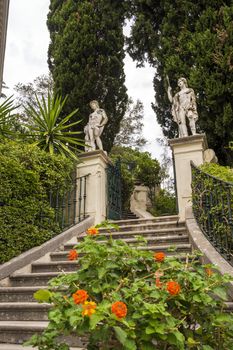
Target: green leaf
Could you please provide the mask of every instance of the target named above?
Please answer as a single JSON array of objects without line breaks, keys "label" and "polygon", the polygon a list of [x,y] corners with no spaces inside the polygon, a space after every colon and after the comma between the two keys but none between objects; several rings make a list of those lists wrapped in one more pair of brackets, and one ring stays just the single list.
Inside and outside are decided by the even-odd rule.
[{"label": "green leaf", "polygon": [[124,345],[126,341],[127,335],[127,333],[121,328],[117,326],[113,327],[115,331],[117,339],[119,340],[122,345]]},{"label": "green leaf", "polygon": [[90,319],[90,328],[91,330],[95,329],[96,325],[102,320],[105,318],[103,315],[99,314],[93,314]]},{"label": "green leaf", "polygon": [[98,278],[101,279],[102,279],[106,272],[106,269],[102,267],[98,269]]},{"label": "green leaf", "polygon": [[150,343],[145,343],[141,345],[141,350],[155,350],[155,346]]},{"label": "green leaf", "polygon": [[213,350],[215,349],[210,346],[208,345],[203,345],[202,348],[202,350]]},{"label": "green leaf", "polygon": [[200,344],[200,342],[196,342],[193,338],[189,337],[187,341],[189,347],[192,347],[198,345],[196,344]]},{"label": "green leaf", "polygon": [[127,339],[124,344],[125,349],[132,350],[137,350],[137,347],[135,341],[131,339]]},{"label": "green leaf", "polygon": [[228,299],[227,294],[225,288],[221,287],[217,287],[213,289],[213,293],[223,300],[226,301]]},{"label": "green leaf", "polygon": [[52,294],[50,291],[41,289],[39,290],[33,294],[34,299],[35,299],[40,302],[45,302],[49,303],[51,298]]},{"label": "green leaf", "polygon": [[232,323],[233,325],[233,315],[231,314],[222,313],[222,314],[217,315],[214,320],[214,323],[217,323],[215,322],[222,324],[223,326],[223,323],[227,323],[225,322]]},{"label": "green leaf", "polygon": [[174,331],[174,332],[169,334],[167,338],[167,339],[169,343],[175,345],[181,349],[183,350],[184,348],[185,339],[184,335],[180,332],[178,331]]}]

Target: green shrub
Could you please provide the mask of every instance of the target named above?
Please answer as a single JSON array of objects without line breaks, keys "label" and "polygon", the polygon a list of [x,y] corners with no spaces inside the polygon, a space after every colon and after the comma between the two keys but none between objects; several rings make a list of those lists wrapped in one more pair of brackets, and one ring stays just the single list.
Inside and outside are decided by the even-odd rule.
[{"label": "green shrub", "polygon": [[121,160],[122,178],[122,201],[124,209],[128,209],[130,205],[130,196],[132,195],[134,188],[136,182],[142,184],[143,184],[149,188],[149,194],[152,198],[155,191],[155,187],[160,183],[160,171],[161,169],[159,163],[156,159],[152,159],[149,152],[142,152],[126,147],[116,146],[112,148],[110,156],[113,161],[119,159]]},{"label": "green shrub", "polygon": [[201,164],[200,169],[203,171],[224,181],[231,182],[233,183],[233,169],[227,166],[221,166],[217,164],[213,163],[206,163],[202,165]]},{"label": "green shrub", "polygon": [[36,146],[10,141],[6,141],[0,144],[0,245],[0,264],[33,247],[41,244],[50,238],[59,231],[59,227],[55,222],[54,215],[54,211],[50,206],[48,202],[48,195],[50,191],[58,191],[61,196],[69,187],[71,183],[71,173],[73,166],[72,162],[60,156],[53,156],[43,151],[39,150]]},{"label": "green shrub", "polygon": [[73,259],[78,258],[79,266],[76,272],[63,274],[51,281],[49,290],[40,290],[35,293],[35,298],[40,302],[51,302],[51,309],[49,313],[49,326],[42,335],[35,335],[29,343],[41,350],[66,350],[70,347],[66,344],[61,344],[61,335],[70,335],[83,336],[88,339],[87,350],[94,350],[122,349],[129,350],[183,350],[187,349],[198,350],[228,350],[233,349],[233,316],[224,310],[224,301],[227,297],[225,285],[233,278],[226,276],[220,276],[210,265],[200,266],[199,260],[188,254],[184,262],[174,257],[168,257],[162,251],[155,254],[151,251],[140,250],[140,244],[145,245],[144,241],[138,243],[137,247],[130,246],[120,240],[112,240],[111,235],[106,243],[101,242],[101,236],[96,235],[96,231],[90,230],[91,234],[76,246],[77,252],[71,251]]},{"label": "green shrub", "polygon": [[167,191],[163,189],[161,189],[155,196],[154,200],[153,200],[151,208],[148,209],[151,214],[155,216],[170,215],[174,215],[177,213],[176,210],[176,199],[175,195],[170,193]]}]

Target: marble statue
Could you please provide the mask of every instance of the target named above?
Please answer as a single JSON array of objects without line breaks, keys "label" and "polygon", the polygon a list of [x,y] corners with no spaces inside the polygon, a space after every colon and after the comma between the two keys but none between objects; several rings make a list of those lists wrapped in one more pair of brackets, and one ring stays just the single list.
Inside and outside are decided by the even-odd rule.
[{"label": "marble statue", "polygon": [[99,103],[95,100],[94,100],[90,102],[90,106],[93,111],[89,116],[89,120],[87,125],[86,125],[84,129],[85,137],[85,143],[86,145],[85,150],[86,152],[95,150],[97,147],[101,150],[103,150],[102,142],[100,137],[108,120],[108,118],[104,110],[104,109],[99,108]]},{"label": "marble statue", "polygon": [[184,137],[188,136],[188,132],[186,124],[186,117],[187,117],[191,131],[192,135],[196,135],[196,122],[198,117],[195,94],[193,89],[189,88],[186,79],[181,77],[178,81],[178,85],[181,90],[172,97],[172,89],[170,85],[168,77],[167,76],[168,87],[167,92],[169,101],[172,103],[172,108],[171,112],[174,120],[178,125],[179,131],[179,137]]}]

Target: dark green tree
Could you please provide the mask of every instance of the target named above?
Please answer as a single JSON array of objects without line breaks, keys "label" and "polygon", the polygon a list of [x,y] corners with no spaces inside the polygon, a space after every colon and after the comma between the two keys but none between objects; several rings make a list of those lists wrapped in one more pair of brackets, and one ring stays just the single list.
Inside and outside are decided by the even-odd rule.
[{"label": "dark green tree", "polygon": [[90,112],[89,102],[94,99],[99,101],[100,107],[105,109],[109,119],[103,134],[103,140],[104,148],[108,151],[111,149],[115,135],[119,132],[120,122],[125,113],[127,104],[127,98],[123,60],[125,55],[124,50],[124,45],[123,26],[126,14],[125,1],[121,0],[69,0],[65,1],[59,0],[51,0],[47,23],[50,33],[51,40],[48,53],[48,58],[49,68],[52,74],[55,85],[55,92],[59,92],[64,97],[68,95],[66,114],[79,107],[79,117],[83,120],[79,127],[82,130],[87,123]]},{"label": "dark green tree", "polygon": [[189,86],[196,90],[199,118],[199,131],[206,132],[210,148],[214,148],[221,163],[226,164],[233,164],[232,152],[226,149],[229,142],[233,140],[233,22],[233,5],[232,0],[206,0],[208,1],[198,0],[194,2],[189,0],[163,0],[158,1],[148,0],[133,0],[134,6],[133,11],[135,20],[133,26],[128,48],[133,59],[137,60],[139,65],[147,61],[157,69],[154,79],[155,97],[156,101],[154,108],[159,123],[162,127],[165,136],[174,137],[177,133],[177,127],[172,120],[169,103],[166,92],[166,74],[170,77],[174,93],[177,86],[177,79],[181,76],[185,76],[188,80]]}]

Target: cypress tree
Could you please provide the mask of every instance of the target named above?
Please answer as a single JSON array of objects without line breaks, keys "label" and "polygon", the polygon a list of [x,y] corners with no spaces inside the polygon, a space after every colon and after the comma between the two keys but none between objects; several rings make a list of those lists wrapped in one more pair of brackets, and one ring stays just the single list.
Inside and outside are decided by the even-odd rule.
[{"label": "cypress tree", "polygon": [[68,95],[67,108],[66,112],[70,112],[78,107],[80,117],[83,122],[78,126],[82,130],[87,123],[90,112],[89,102],[94,99],[98,101],[101,108],[104,108],[109,119],[108,123],[105,128],[102,139],[105,150],[110,151],[115,137],[119,130],[120,122],[124,115],[127,104],[127,94],[125,84],[125,77],[123,60],[125,56],[124,47],[123,25],[125,18],[125,1],[121,0],[51,0],[47,23],[50,33],[51,40],[48,52],[48,58],[49,68],[52,74],[55,85],[55,91],[61,93],[63,97]]},{"label": "cypress tree", "polygon": [[128,46],[131,56],[141,64],[147,61],[157,69],[154,79],[155,99],[154,109],[159,123],[162,127],[165,136],[172,137],[177,136],[177,127],[172,120],[169,102],[167,96],[166,73],[169,77],[175,94],[177,87],[177,79],[182,76],[186,77],[190,86],[194,89],[197,95],[197,99],[199,118],[199,132],[206,132],[209,146],[214,149],[219,159],[222,164],[233,164],[233,153],[227,149],[229,141],[233,141],[233,5],[232,0],[204,0],[191,1],[187,0],[165,0],[161,1],[145,0],[134,0],[134,11],[135,21],[132,28],[132,33]]}]

